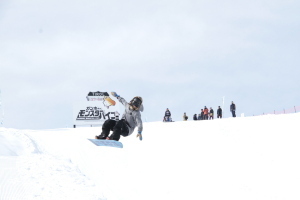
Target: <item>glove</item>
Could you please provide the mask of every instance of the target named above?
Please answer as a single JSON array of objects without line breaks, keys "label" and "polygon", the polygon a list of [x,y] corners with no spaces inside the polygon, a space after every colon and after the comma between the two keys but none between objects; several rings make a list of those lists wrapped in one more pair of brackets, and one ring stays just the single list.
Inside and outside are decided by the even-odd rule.
[{"label": "glove", "polygon": [[120,96],[115,92],[111,92],[111,95],[117,98]]},{"label": "glove", "polygon": [[142,141],[142,132],[140,131],[138,131],[137,138],[138,136],[141,141]]}]

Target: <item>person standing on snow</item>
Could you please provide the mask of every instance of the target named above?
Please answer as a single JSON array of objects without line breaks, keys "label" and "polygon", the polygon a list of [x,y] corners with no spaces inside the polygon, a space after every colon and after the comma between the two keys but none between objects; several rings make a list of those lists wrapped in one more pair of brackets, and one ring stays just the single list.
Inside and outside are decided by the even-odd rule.
[{"label": "person standing on snow", "polygon": [[200,120],[204,120],[204,112],[202,108],[201,111]]},{"label": "person standing on snow", "polygon": [[236,117],[235,110],[236,112],[236,106],[232,100],[232,104],[230,106],[230,110],[232,113],[232,117]]},{"label": "person standing on snow", "polygon": [[210,107],[209,118],[211,120],[215,119],[214,118],[214,112],[212,108],[213,107]]},{"label": "person standing on snow", "polygon": [[184,113],[183,118],[184,121],[187,121],[188,119],[188,115],[187,117],[186,113]]},{"label": "person standing on snow", "polygon": [[222,118],[222,108],[221,110],[220,106],[218,106],[217,113],[217,118]]},{"label": "person standing on snow", "polygon": [[[138,96],[133,98],[129,103],[123,98],[119,96],[116,92],[111,92],[112,96],[116,97],[119,101],[121,103],[125,106],[125,111],[123,115],[121,120],[118,121],[110,119],[106,120],[102,126],[102,132],[99,136],[95,136],[95,139],[103,139],[114,140],[119,141],[121,135],[125,137],[131,135],[136,127],[138,127],[138,132],[137,136],[142,141],[142,137],[143,125],[141,117],[141,113],[143,110],[142,98]],[[114,132],[109,136],[111,130],[112,131]]]},{"label": "person standing on snow", "polygon": [[201,120],[201,114],[198,114],[198,116],[197,120]]},{"label": "person standing on snow", "polygon": [[167,107],[167,109],[165,113],[165,118],[164,116],[165,121],[169,122],[170,121],[171,113]]},{"label": "person standing on snow", "polygon": [[203,112],[204,112],[204,120],[208,120],[208,109],[205,105]]}]

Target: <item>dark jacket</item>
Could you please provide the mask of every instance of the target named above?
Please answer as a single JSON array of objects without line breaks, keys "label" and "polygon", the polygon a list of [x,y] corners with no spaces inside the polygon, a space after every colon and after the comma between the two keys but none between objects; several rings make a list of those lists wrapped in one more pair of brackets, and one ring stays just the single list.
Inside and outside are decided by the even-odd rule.
[{"label": "dark jacket", "polygon": [[235,111],[236,110],[236,106],[233,102],[230,106],[230,111]]},{"label": "dark jacket", "polygon": [[171,115],[171,113],[168,109],[165,113],[165,116],[170,117]]},{"label": "dark jacket", "polygon": [[218,108],[217,113],[217,115],[222,115],[222,109],[220,108]]},{"label": "dark jacket", "polygon": [[205,118],[204,117],[204,112],[202,110],[201,115],[201,119]]},{"label": "dark jacket", "polygon": [[197,120],[197,114],[194,114],[193,119],[196,120]]}]

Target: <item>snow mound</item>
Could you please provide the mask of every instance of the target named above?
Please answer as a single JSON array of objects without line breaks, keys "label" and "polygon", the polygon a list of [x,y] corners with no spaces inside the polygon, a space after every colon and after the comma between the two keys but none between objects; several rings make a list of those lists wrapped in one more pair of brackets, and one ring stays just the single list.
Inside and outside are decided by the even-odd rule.
[{"label": "snow mound", "polygon": [[98,147],[87,140],[101,133],[100,127],[33,131],[28,130],[0,129],[0,199],[72,199],[114,200],[195,199],[213,200],[217,199],[244,200],[251,199],[263,200],[280,199],[299,200],[300,196],[298,190],[300,186],[300,160],[298,159],[300,150],[300,137],[298,123],[300,119],[300,113],[284,115],[269,115],[254,117],[220,119],[207,121],[193,121],[165,123],[161,122],[144,123],[143,141],[139,141],[134,135],[120,140],[125,145],[123,149],[108,147]]}]

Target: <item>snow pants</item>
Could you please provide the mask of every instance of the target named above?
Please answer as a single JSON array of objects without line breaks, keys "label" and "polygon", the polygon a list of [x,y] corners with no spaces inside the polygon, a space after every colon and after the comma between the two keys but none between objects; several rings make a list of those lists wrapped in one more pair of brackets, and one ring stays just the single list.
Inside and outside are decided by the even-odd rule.
[{"label": "snow pants", "polygon": [[232,112],[232,117],[236,117],[235,111],[234,110],[230,111]]},{"label": "snow pants", "polygon": [[208,120],[208,114],[204,114],[204,120]]},{"label": "snow pants", "polygon": [[[113,120],[109,119],[107,120],[106,120],[102,126],[102,131],[101,135],[98,136],[98,139],[105,139],[109,136],[109,137],[110,140],[114,140],[119,141],[121,135],[125,137],[128,136],[129,132],[129,130],[126,123],[124,119],[122,119],[118,121]],[[113,132],[110,136],[109,135],[110,133],[110,131],[114,131]]]},{"label": "snow pants", "polygon": [[164,119],[165,122],[169,122],[170,120],[170,116],[165,116]]}]

